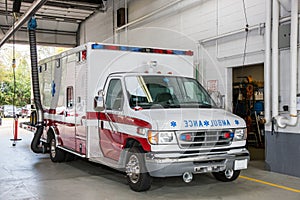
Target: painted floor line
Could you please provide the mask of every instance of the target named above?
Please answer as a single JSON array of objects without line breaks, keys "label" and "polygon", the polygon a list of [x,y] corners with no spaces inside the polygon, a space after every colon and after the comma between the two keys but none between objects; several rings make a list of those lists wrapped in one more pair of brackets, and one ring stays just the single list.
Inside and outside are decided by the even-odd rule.
[{"label": "painted floor line", "polygon": [[268,182],[253,178],[252,178],[245,176],[239,176],[240,178],[254,182],[260,183],[266,185],[267,185],[278,188],[289,191],[297,193],[300,193],[300,190],[284,186]]}]

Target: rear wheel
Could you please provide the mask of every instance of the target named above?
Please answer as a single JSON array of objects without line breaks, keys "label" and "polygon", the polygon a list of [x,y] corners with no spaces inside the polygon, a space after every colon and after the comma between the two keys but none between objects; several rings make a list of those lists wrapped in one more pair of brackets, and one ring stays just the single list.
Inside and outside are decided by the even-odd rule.
[{"label": "rear wheel", "polygon": [[227,169],[224,171],[218,172],[214,172],[213,174],[216,179],[223,182],[230,182],[235,180],[239,177],[240,173],[240,170]]},{"label": "rear wheel", "polygon": [[146,170],[145,162],[144,160],[143,153],[138,147],[134,147],[130,149],[128,159],[127,157],[126,166],[127,180],[129,185],[131,189],[137,192],[144,191],[150,189],[152,181],[152,179],[148,172]]},{"label": "rear wheel", "polygon": [[56,140],[52,133],[50,137],[50,159],[54,162],[61,162],[65,161],[65,157],[66,153],[61,149],[59,149],[56,145]]}]

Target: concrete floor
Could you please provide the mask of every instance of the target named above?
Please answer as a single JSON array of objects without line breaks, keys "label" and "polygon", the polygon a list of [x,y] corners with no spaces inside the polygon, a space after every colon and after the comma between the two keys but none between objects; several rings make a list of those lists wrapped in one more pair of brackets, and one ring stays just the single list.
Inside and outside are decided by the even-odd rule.
[{"label": "concrete floor", "polygon": [[24,130],[19,129],[19,137],[22,141],[17,142],[16,146],[12,146],[12,142],[9,139],[13,137],[12,128],[12,121],[7,119],[3,119],[3,123],[0,127],[0,144],[2,151],[0,158],[0,200],[28,200],[35,199],[48,200],[53,199],[60,200],[69,199],[67,200],[86,199],[90,200],[97,199],[106,200],[123,199],[130,200],[141,199],[145,200],[150,199],[186,199],[184,200],[201,199],[256,200],[260,199],[269,200],[281,199],[288,200],[300,200],[300,178],[293,177],[270,172],[263,170],[264,163],[261,161],[254,161],[250,162],[249,169],[242,172],[242,176],[236,181],[229,183],[223,183],[216,180],[209,174],[195,176],[194,181],[189,184],[185,184],[179,177],[154,179],[151,189],[146,192],[138,193],[131,191],[126,182],[125,175],[100,165],[91,163],[80,159],[71,162],[61,163],[52,163],[49,158],[49,155],[35,154],[30,150],[30,144],[33,134]]}]

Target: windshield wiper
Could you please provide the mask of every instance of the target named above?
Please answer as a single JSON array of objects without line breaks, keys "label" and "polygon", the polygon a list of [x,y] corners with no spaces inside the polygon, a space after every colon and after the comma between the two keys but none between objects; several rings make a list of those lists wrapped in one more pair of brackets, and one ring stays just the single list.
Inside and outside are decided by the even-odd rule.
[{"label": "windshield wiper", "polygon": [[186,107],[191,107],[195,108],[193,107],[204,108],[212,108],[212,105],[207,103],[202,103],[195,101],[189,101],[181,103],[181,106]]},{"label": "windshield wiper", "polygon": [[161,103],[152,103],[154,104],[146,103],[140,103],[134,106],[139,106],[144,109],[155,109],[172,108],[212,108],[213,106],[209,104],[196,102],[184,102],[179,104]]},{"label": "windshield wiper", "polygon": [[212,108],[212,105],[204,103],[200,103],[202,104],[199,104],[201,108]]}]

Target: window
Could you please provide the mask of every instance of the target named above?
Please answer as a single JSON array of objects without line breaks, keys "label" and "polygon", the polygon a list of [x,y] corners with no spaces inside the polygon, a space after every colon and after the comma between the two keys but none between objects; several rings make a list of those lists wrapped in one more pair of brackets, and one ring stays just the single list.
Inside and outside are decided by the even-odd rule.
[{"label": "window", "polygon": [[117,79],[112,79],[109,84],[107,92],[106,100],[105,102],[107,111],[108,110],[122,110],[123,106],[124,99],[122,87],[121,80]]},{"label": "window", "polygon": [[72,108],[74,103],[74,95],[73,88],[74,87],[71,86],[67,87],[67,108]]},{"label": "window", "polygon": [[[213,101],[203,87],[194,79],[182,77],[171,76],[151,75],[145,76],[129,76],[125,77],[125,85],[129,99],[130,108],[141,107],[144,109],[157,108],[165,107],[163,108],[177,108],[181,107],[190,108],[211,108],[215,106]],[[157,104],[161,105],[160,107],[156,106]]]},{"label": "window", "polygon": [[195,92],[197,88],[196,88],[194,83],[192,82],[186,81],[183,86],[184,86],[186,94],[188,99],[195,101],[197,101],[197,94]]}]

